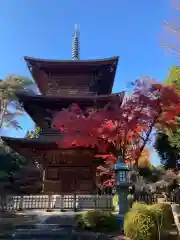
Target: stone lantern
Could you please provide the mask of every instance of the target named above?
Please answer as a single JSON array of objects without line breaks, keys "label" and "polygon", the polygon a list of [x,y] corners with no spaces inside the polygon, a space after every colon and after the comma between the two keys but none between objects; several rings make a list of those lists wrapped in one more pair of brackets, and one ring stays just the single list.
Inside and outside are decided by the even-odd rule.
[{"label": "stone lantern", "polygon": [[119,197],[119,217],[122,218],[123,218],[125,213],[127,212],[129,204],[128,203],[127,197],[128,193],[128,189],[130,184],[130,170],[128,165],[124,163],[123,159],[121,158],[119,158],[118,162],[114,165],[116,176],[116,190]]}]

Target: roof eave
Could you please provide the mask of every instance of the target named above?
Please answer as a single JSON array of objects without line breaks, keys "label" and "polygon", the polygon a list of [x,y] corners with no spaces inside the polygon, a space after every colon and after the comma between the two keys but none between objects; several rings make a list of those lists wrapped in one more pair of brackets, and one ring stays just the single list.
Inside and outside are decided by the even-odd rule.
[{"label": "roof eave", "polygon": [[62,64],[62,65],[69,64],[83,65],[94,64],[110,64],[110,63],[115,61],[118,62],[119,58],[119,56],[115,56],[110,58],[97,59],[81,60],[54,60],[46,59],[34,58],[26,56],[25,55],[24,59],[26,62],[32,65],[36,65],[36,66],[40,64],[48,66],[46,65]]},{"label": "roof eave", "polygon": [[92,101],[93,98],[95,101],[99,99],[110,99],[117,96],[121,96],[123,98],[125,93],[124,91],[116,93],[105,95],[78,95],[60,96],[53,96],[35,95],[30,93],[19,91],[20,92],[16,92],[16,95],[21,102],[25,101],[26,100],[36,100],[40,101],[47,100],[54,102],[52,101],[70,100],[84,100],[82,99],[88,100],[88,99]]}]

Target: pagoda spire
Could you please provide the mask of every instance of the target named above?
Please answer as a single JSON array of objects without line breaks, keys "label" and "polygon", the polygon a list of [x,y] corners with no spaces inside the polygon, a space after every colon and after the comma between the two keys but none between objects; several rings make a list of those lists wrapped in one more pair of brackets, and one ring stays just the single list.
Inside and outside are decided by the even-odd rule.
[{"label": "pagoda spire", "polygon": [[79,25],[75,24],[75,29],[73,37],[72,48],[72,60],[79,60],[80,58],[80,43],[79,38],[80,34],[79,31],[78,26]]}]

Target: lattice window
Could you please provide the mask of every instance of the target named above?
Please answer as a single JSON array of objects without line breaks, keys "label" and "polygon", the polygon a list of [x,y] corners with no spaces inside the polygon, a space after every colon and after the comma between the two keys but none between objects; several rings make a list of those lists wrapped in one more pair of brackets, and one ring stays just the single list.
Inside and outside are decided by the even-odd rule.
[{"label": "lattice window", "polygon": [[119,182],[125,182],[126,180],[126,172],[124,171],[119,171],[118,174],[118,178]]}]

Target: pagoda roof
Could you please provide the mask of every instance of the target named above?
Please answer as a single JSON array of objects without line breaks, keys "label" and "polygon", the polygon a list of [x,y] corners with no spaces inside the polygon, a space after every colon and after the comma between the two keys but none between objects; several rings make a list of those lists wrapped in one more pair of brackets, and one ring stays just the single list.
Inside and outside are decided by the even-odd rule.
[{"label": "pagoda roof", "polygon": [[53,138],[51,139],[43,138],[20,138],[6,137],[2,136],[1,139],[10,147],[19,154],[26,158],[27,159],[29,159],[41,162],[43,163],[43,156],[44,158],[43,152],[45,151],[58,150],[63,153],[65,153],[69,151],[74,150],[78,153],[82,153],[82,151],[86,151],[87,150],[91,152],[91,153],[95,151],[94,150],[90,148],[81,147],[63,148],[58,146],[56,142],[57,139]]},{"label": "pagoda roof", "polygon": [[4,142],[18,153],[20,153],[20,149],[27,148],[32,149],[49,150],[53,150],[58,149],[62,151],[73,150],[77,149],[76,150],[78,151],[87,149],[92,151],[93,150],[92,148],[82,147],[75,147],[67,148],[59,147],[59,146],[56,142],[58,137],[50,139],[44,138],[18,138],[1,136],[1,138]]},{"label": "pagoda roof", "polygon": [[[9,146],[17,152],[21,154],[21,149],[26,148],[32,149],[32,148],[44,150],[53,149],[57,149],[59,148],[55,141],[53,140],[42,139],[36,138],[20,138],[8,137],[2,136],[1,139]],[[63,151],[63,148],[62,149]]]},{"label": "pagoda roof", "polygon": [[[53,86],[54,91],[58,91],[57,84],[61,89],[64,84],[68,85],[74,84],[75,79],[72,74],[78,75],[75,77],[79,79],[79,74],[83,76],[81,80],[77,80],[77,82],[75,85],[87,86],[95,88],[98,94],[108,94],[112,92],[112,89],[119,57],[115,57],[102,59],[90,60],[53,60],[33,58],[25,56],[24,58],[32,75],[38,86],[42,94],[47,95],[49,90],[49,86]],[[85,74],[88,74],[92,76],[95,72],[99,74],[96,80],[92,84],[92,80],[89,76],[85,79]],[[64,73],[72,76],[65,81]],[[55,73],[55,77],[51,76]],[[61,75],[61,78],[57,77]],[[97,87],[97,83],[99,84]]]},{"label": "pagoda roof", "polygon": [[58,60],[44,59],[36,58],[25,56],[24,58],[27,63],[28,64],[32,66],[36,66],[48,68],[51,67],[55,68],[58,67],[58,68],[60,67],[64,68],[65,66],[69,68],[70,67],[74,68],[75,66],[77,69],[77,65],[79,67],[86,66],[84,67],[90,66],[94,66],[111,64],[115,61],[118,61],[119,57],[117,56],[109,58],[98,59],[80,60]]},{"label": "pagoda roof", "polygon": [[116,98],[118,98],[121,105],[125,92],[123,92],[107,95],[97,95],[91,96],[83,95],[85,96],[70,95],[66,97],[64,96],[59,97],[53,96],[36,95],[32,95],[25,93],[20,92],[22,93],[17,93],[17,97],[19,98],[20,103],[22,103],[26,112],[30,115],[34,122],[42,128],[46,128],[49,121],[50,120],[52,120],[52,113],[60,111],[64,108],[68,108],[72,103],[76,103],[77,104],[82,108],[93,107],[102,108],[111,101],[112,101]]}]

